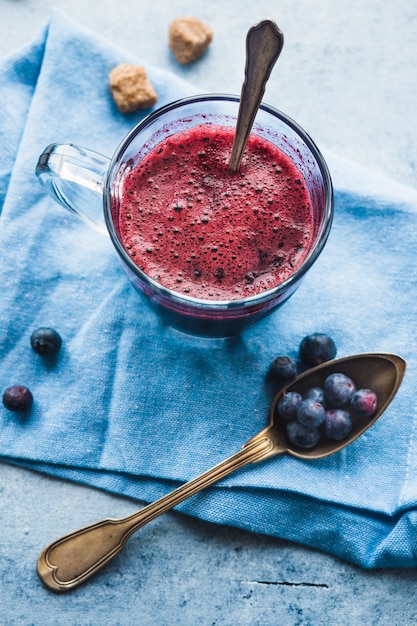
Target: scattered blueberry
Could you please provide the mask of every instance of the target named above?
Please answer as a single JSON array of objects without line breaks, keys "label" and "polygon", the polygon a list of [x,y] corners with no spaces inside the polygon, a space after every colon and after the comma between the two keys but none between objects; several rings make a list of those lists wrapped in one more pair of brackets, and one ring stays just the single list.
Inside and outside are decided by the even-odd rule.
[{"label": "scattered blueberry", "polygon": [[325,406],[325,402],[324,391],[321,387],[312,387],[306,391],[303,397],[303,399],[310,399],[320,403],[321,405]]},{"label": "scattered blueberry", "polygon": [[288,382],[293,381],[297,374],[297,365],[296,361],[292,358],[288,356],[277,356],[272,362],[270,366],[270,371],[273,376],[277,379],[283,382]]},{"label": "scattered blueberry", "polygon": [[297,420],[302,424],[307,427],[313,427],[317,428],[322,424],[325,418],[326,413],[324,407],[319,403],[311,399],[303,399],[298,408],[297,413]]},{"label": "scattered blueberry", "polygon": [[302,401],[302,397],[299,393],[295,392],[286,392],[282,397],[277,406],[277,409],[280,416],[287,421],[290,421],[296,418],[298,408]]},{"label": "scattered blueberry", "polygon": [[321,333],[314,333],[303,338],[299,347],[299,355],[301,360],[308,366],[313,367],[327,361],[333,359],[336,355],[336,347],[334,341],[327,334]]},{"label": "scattered blueberry", "polygon": [[287,424],[287,435],[290,442],[297,447],[307,449],[314,448],[317,444],[320,438],[320,433],[318,429],[305,426],[297,421],[292,421]]},{"label": "scattered blueberry", "polygon": [[372,390],[368,389],[358,389],[354,394],[351,401],[352,407],[356,414],[360,417],[371,417],[375,413],[377,406],[377,396]]},{"label": "scattered blueberry", "polygon": [[326,436],[332,439],[340,440],[346,437],[351,431],[353,426],[352,419],[348,411],[338,408],[327,410],[323,425]]},{"label": "scattered blueberry", "polygon": [[30,340],[33,350],[38,354],[44,356],[55,356],[59,351],[62,344],[62,340],[58,332],[51,328],[45,327],[41,327],[32,333]]},{"label": "scattered blueberry", "polygon": [[334,407],[339,408],[347,406],[350,402],[356,390],[356,387],[354,383],[349,377],[342,373],[333,373],[327,377],[324,383],[324,392],[326,400]]},{"label": "scattered blueberry", "polygon": [[8,409],[12,411],[19,412],[24,412],[28,411],[31,407],[33,403],[33,398],[32,394],[29,389],[24,386],[20,385],[13,385],[5,390],[2,398],[4,406]]}]

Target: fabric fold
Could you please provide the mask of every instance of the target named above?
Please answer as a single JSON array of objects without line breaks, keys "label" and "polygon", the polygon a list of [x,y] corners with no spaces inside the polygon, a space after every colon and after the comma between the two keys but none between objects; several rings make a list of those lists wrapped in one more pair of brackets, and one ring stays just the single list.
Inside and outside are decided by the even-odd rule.
[{"label": "fabric fold", "polygon": [[[335,220],[326,248],[297,293],[279,311],[233,340],[205,340],[188,337],[163,325],[125,278],[109,239],[96,233],[45,195],[34,174],[38,156],[50,142],[72,142],[110,156],[126,133],[146,112],[125,116],[119,113],[108,90],[108,73],[117,63],[134,61],[145,66],[159,96],[158,105],[202,91],[171,74],[136,59],[56,12],[38,40],[1,63],[0,130],[3,154],[0,164],[0,320],[1,390],[16,382],[30,387],[36,400],[29,416],[23,420],[0,406],[0,458],[10,463],[143,501],[150,501],[232,455],[267,423],[269,405],[278,388],[266,377],[271,360],[279,354],[296,355],[302,336],[315,331],[330,333],[338,346],[338,357],[359,352],[394,352],[407,360],[407,372],[400,391],[384,415],[364,436],[338,454],[311,463],[284,456],[242,469],[179,507],[184,512],[216,523],[227,524],[309,545],[366,567],[416,566],[415,540],[417,490],[415,424],[417,417],[414,383],[417,369],[416,313],[417,192],[325,152],[335,184]],[[54,362],[47,362],[30,350],[30,333],[41,325],[57,328],[63,339],[63,348]]]},{"label": "fabric fold", "polygon": [[2,148],[2,157],[0,161],[0,214],[3,205],[20,140],[25,127],[26,120],[40,71],[48,28],[46,27],[38,39],[23,50],[9,56],[3,63],[0,69],[0,77],[2,88],[0,92],[0,141]]}]

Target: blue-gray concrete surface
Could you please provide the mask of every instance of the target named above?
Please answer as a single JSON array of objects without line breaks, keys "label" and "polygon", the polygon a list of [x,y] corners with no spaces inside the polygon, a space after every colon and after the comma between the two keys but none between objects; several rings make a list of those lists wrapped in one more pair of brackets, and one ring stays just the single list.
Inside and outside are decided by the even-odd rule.
[{"label": "blue-gray concrete surface", "polygon": [[[329,556],[287,542],[211,525],[172,512],[158,519],[132,538],[124,552],[93,580],[70,595],[54,595],[43,588],[36,575],[35,564],[39,548],[57,536],[100,518],[121,516],[138,508],[135,502],[3,464],[0,468],[0,625],[66,626],[167,625],[267,625],[276,626],[354,625],[403,626],[417,623],[416,572],[412,570],[364,571]],[[326,148],[412,187],[417,187],[417,92],[415,71],[417,54],[417,7],[408,1],[368,0],[281,0],[275,3],[270,0],[193,0],[100,0],[0,0],[0,59],[35,37],[55,7],[146,61],[166,68],[195,84],[203,92],[240,92],[244,62],[244,38],[249,27],[266,16],[275,19],[286,35],[285,50],[274,73],[279,79],[268,85],[265,100],[288,113],[308,130],[325,153]],[[172,18],[189,14],[198,16],[212,26],[215,38],[206,57],[191,66],[180,67],[168,52],[166,32]]]}]

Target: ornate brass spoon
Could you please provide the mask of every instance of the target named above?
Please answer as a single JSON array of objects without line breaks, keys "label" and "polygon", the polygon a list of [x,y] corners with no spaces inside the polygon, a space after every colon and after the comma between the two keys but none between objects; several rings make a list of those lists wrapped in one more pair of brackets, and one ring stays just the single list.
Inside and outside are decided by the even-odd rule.
[{"label": "ornate brass spoon", "polygon": [[257,112],[264,94],[266,83],[283,47],[284,39],[283,34],[274,22],[270,20],[265,20],[249,29],[246,40],[246,61],[244,82],[242,88],[236,129],[229,166],[234,172],[239,169],[242,156]]},{"label": "ornate brass spoon", "polygon": [[[362,354],[330,361],[307,371],[299,376],[277,394],[271,404],[269,425],[248,441],[241,450],[200,476],[186,483],[135,513],[124,518],[102,520],[58,539],[45,548],[38,560],[38,574],[47,587],[55,591],[66,591],[77,586],[96,572],[112,558],[121,551],[129,537],[142,526],[204,488],[220,480],[244,465],[260,461],[272,456],[286,453],[301,459],[318,459],[337,452],[354,441],[376,421],[387,407],[396,393],[404,376],[406,364],[399,356],[387,354]],[[302,450],[290,445],[285,434],[285,427],[276,416],[276,406],[285,391],[297,391],[302,394],[310,387],[322,385],[329,373],[342,372],[351,377],[359,388],[370,388],[376,393],[378,401],[377,412],[371,419],[354,418],[354,428],[348,437],[341,441],[321,440],[314,449]]]}]

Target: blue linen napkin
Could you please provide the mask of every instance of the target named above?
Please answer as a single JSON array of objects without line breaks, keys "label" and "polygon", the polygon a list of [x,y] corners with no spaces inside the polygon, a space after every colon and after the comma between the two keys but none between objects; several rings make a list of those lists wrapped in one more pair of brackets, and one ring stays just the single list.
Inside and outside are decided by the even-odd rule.
[{"label": "blue linen napkin", "polygon": [[[39,39],[0,64],[0,290],[0,392],[15,382],[29,386],[36,400],[29,416],[23,420],[0,405],[0,458],[4,461],[148,502],[228,457],[266,425],[269,404],[276,391],[266,376],[271,359],[280,354],[296,354],[301,337],[313,331],[327,332],[336,340],[339,357],[357,352],[380,351],[399,353],[409,363],[402,387],[388,410],[364,436],[338,454],[318,461],[302,461],[285,456],[247,467],[178,507],[189,515],[307,544],[365,567],[415,566],[417,562],[417,462],[415,377],[417,369],[416,312],[417,191],[398,185],[326,153],[335,184],[335,221],[327,246],[300,289],[282,309],[232,341],[194,339],[176,332],[160,323],[125,277],[110,243],[52,201],[41,188],[34,173],[38,156],[49,142],[72,142],[110,156],[124,135],[145,113],[121,116],[108,91],[108,72],[119,62],[143,63],[159,96],[159,105],[200,91],[174,76],[134,58],[67,19],[56,12]],[[31,331],[41,326],[52,326],[61,333],[64,346],[53,364],[34,354],[29,343]]]}]

